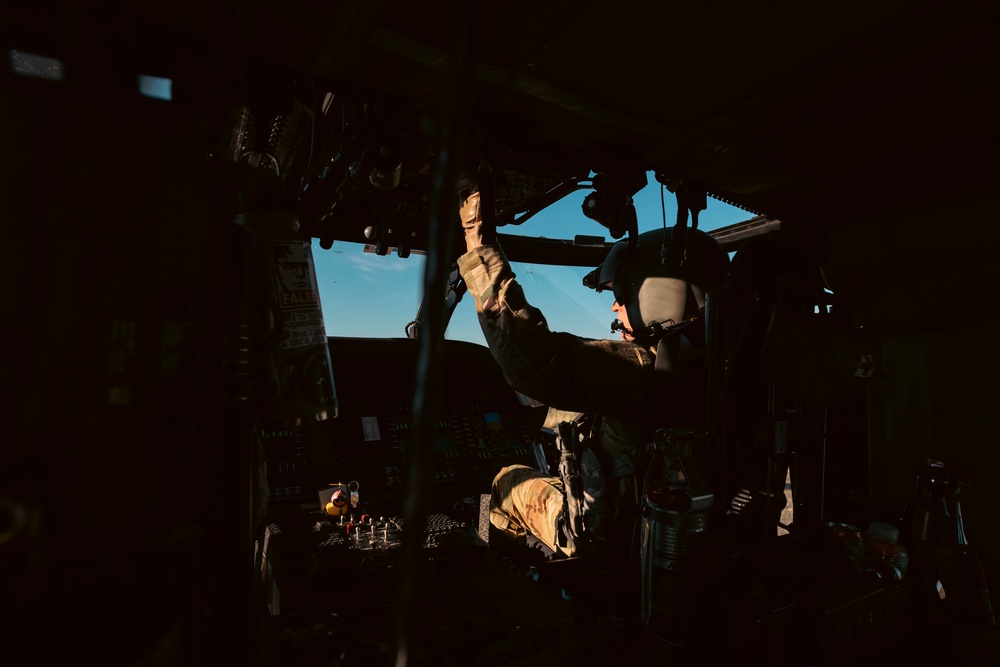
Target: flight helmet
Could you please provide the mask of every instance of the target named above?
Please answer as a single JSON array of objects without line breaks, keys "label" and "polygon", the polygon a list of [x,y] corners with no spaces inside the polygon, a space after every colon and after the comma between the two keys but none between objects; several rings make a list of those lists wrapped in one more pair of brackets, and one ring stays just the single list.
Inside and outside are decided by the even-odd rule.
[{"label": "flight helmet", "polygon": [[706,292],[728,280],[729,256],[713,237],[700,230],[683,227],[650,230],[618,242],[610,250],[603,263],[584,278],[584,284],[598,291],[612,290],[617,302],[625,308],[635,340],[642,342],[654,340],[663,332],[694,317],[705,304]]}]

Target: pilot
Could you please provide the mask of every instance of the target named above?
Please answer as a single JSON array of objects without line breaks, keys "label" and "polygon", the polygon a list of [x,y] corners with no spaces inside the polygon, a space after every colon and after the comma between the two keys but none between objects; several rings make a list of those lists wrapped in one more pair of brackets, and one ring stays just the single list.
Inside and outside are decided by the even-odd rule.
[{"label": "pilot", "polygon": [[621,331],[621,340],[593,340],[550,330],[543,314],[529,303],[497,241],[496,232],[480,214],[480,195],[475,184],[464,180],[459,187],[459,208],[467,252],[458,259],[459,270],[474,300],[484,336],[511,387],[549,408],[544,428],[557,433],[560,423],[573,424],[594,455],[580,466],[586,498],[582,530],[569,521],[562,477],[521,465],[502,468],[493,481],[490,511],[491,535],[521,543],[529,532],[551,550],[556,558],[576,556],[617,545],[625,550],[632,539],[641,483],[636,482],[645,448],[660,427],[704,428],[707,394],[704,312],[707,291],[727,280],[729,257],[709,234],[688,228],[656,229],[616,243],[600,266],[583,280],[587,286],[614,294],[612,331]]}]

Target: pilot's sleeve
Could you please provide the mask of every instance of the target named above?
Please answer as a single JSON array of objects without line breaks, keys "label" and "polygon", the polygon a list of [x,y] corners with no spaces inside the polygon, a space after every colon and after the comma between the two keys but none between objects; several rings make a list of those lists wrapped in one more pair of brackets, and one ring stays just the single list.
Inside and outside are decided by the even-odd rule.
[{"label": "pilot's sleeve", "polygon": [[483,245],[458,258],[458,266],[470,294],[475,298],[477,312],[487,343],[510,385],[519,392],[554,408],[583,412],[598,412],[610,416],[628,417],[646,394],[649,373],[642,370],[652,365],[653,356],[636,345],[624,341],[588,340],[566,333],[551,331],[542,312],[528,303],[514,273],[498,245]]}]

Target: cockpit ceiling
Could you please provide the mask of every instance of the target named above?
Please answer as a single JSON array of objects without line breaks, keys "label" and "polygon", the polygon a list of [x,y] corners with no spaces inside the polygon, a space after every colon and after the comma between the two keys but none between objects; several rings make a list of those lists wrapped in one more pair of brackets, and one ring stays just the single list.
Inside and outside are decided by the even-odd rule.
[{"label": "cockpit ceiling", "polygon": [[[429,111],[444,108],[453,92],[455,53],[469,58],[471,76],[462,91],[480,125],[483,142],[498,151],[518,149],[523,168],[578,175],[608,160],[622,160],[702,183],[756,213],[820,228],[834,226],[859,211],[870,211],[936,188],[968,184],[975,174],[994,174],[998,134],[996,95],[1000,72],[1000,7],[993,0],[846,2],[807,6],[796,2],[741,3],[634,3],[511,0],[503,3],[412,3],[364,0],[258,0],[220,3],[168,3],[121,2],[119,20],[104,23],[72,9],[81,23],[113,32],[139,58],[143,51],[191,46],[216,54],[212,67],[235,62],[222,76],[243,72],[257,97],[284,94],[273,85],[282,76],[335,81],[399,97]],[[16,28],[32,24],[73,35],[82,28],[27,7],[16,10]],[[127,37],[129,21],[142,29]],[[143,29],[161,38],[145,39]]]},{"label": "cockpit ceiling", "polygon": [[[472,78],[474,108],[500,143],[539,145],[587,160],[611,150],[733,193],[753,209],[771,216],[832,224],[847,211],[876,207],[948,182],[960,183],[984,163],[998,145],[996,90],[1000,72],[1000,7],[990,1],[846,3],[804,7],[801,3],[730,4],[724,12],[711,3],[647,3],[629,11],[619,3],[517,2],[483,5],[471,20],[469,39],[479,59]],[[440,100],[461,17],[456,13],[430,11],[422,3],[339,3],[316,50],[312,62],[298,64],[319,74],[362,82],[388,92],[433,103]]]}]

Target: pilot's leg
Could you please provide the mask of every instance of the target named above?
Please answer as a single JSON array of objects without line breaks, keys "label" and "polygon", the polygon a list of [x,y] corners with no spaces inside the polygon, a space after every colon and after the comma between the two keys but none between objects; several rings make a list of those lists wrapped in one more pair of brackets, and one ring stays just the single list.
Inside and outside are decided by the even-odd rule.
[{"label": "pilot's leg", "polygon": [[568,557],[573,555],[572,545],[560,544],[557,527],[564,505],[563,487],[560,480],[523,465],[514,465],[502,469],[494,479],[491,499],[490,522],[495,528],[514,540],[528,531],[557,554]]}]

